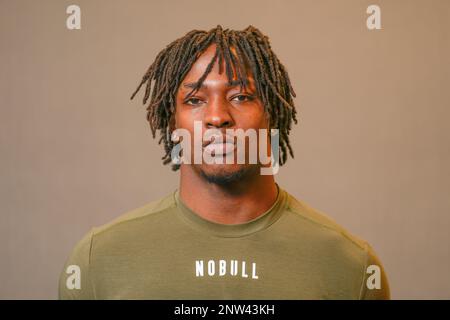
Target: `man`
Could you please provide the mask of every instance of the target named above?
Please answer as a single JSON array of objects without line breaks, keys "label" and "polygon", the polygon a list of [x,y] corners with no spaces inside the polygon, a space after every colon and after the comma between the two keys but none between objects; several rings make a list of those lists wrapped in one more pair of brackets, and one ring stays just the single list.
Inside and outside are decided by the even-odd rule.
[{"label": "man", "polygon": [[[166,197],[129,212],[108,224],[92,230],[76,245],[60,276],[59,293],[61,299],[389,299],[389,289],[384,270],[369,244],[351,235],[326,216],[298,200],[277,185],[272,174],[262,174],[262,169],[271,168],[280,154],[279,165],[285,164],[288,152],[293,157],[289,136],[292,122],[297,123],[293,99],[295,95],[285,68],[271,49],[268,37],[252,26],[242,31],[223,30],[220,25],[208,32],[194,30],[170,44],[160,52],[132,96],[146,83],[144,105],[150,97],[147,116],[153,135],[159,130],[165,151],[164,162],[180,172],[180,188]],[[264,132],[257,137],[257,155],[266,150],[273,161],[264,163],[259,155],[256,162],[251,162],[250,135],[245,137],[244,149],[238,150],[235,131]],[[270,129],[278,129],[279,152],[272,147]],[[196,161],[195,150],[213,158],[215,162]],[[198,138],[198,129],[203,133],[214,130],[210,139]],[[244,161],[233,161],[243,150]],[[182,140],[176,135],[185,132]],[[183,142],[185,148],[176,149]],[[182,155],[175,161],[174,154]]]}]

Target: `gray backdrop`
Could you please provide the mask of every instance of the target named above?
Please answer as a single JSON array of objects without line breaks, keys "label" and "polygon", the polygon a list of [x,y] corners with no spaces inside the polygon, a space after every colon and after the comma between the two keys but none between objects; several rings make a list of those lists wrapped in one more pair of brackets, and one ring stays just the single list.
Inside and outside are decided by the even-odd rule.
[{"label": "gray backdrop", "polygon": [[[91,227],[103,224],[123,213],[173,191],[177,186],[177,175],[161,164],[162,149],[152,138],[140,99],[130,102],[129,97],[148,66],[163,47],[192,29],[209,29],[219,24],[226,28],[242,29],[252,24],[269,36],[275,51],[287,68],[296,91],[300,122],[291,135],[296,156],[277,175],[278,183],[298,198],[330,216],[353,233],[369,241],[380,257],[388,274],[393,298],[450,298],[450,249],[449,145],[450,91],[450,1],[365,1],[189,1],[2,1],[0,9],[0,298],[56,299],[58,275],[72,247]],[[81,30],[68,30],[66,9],[72,3],[81,7]],[[381,30],[368,30],[366,9],[372,3],[381,7]]]}]

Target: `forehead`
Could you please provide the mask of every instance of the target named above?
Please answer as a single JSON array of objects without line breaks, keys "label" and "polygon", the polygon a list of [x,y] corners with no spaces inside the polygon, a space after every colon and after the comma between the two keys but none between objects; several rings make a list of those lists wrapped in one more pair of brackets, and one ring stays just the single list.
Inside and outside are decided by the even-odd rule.
[{"label": "forehead", "polygon": [[[197,82],[204,73],[215,54],[216,49],[216,45],[212,44],[203,52],[199,56],[192,66],[190,70],[184,78],[183,83],[188,83]],[[203,83],[206,85],[211,82],[217,83],[221,83],[226,84],[228,80],[226,73],[226,63],[224,58],[222,61],[222,72],[223,73],[219,74],[219,58],[217,57],[215,62],[211,70],[207,76]],[[245,67],[246,69],[246,73],[245,77],[251,86],[254,82],[254,78],[252,73],[247,63],[246,63]],[[237,71],[231,62],[230,66],[232,70],[233,78],[235,81],[237,78]],[[230,49],[236,58],[237,58],[234,48],[231,47]]]}]

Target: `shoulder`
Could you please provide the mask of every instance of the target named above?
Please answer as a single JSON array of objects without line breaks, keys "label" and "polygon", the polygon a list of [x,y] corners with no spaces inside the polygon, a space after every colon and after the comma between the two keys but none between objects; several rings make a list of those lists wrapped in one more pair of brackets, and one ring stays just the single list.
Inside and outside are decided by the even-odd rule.
[{"label": "shoulder", "polygon": [[297,220],[304,226],[312,230],[320,236],[327,236],[333,238],[338,238],[350,246],[355,250],[363,253],[368,251],[370,246],[366,241],[349,232],[332,218],[330,216],[319,210],[314,208],[304,201],[299,200],[287,192],[287,201],[286,208],[293,218]]},{"label": "shoulder", "polygon": [[129,211],[124,213],[110,222],[100,226],[93,228],[92,232],[92,236],[95,237],[106,233],[115,232],[139,224],[144,220],[157,220],[160,216],[165,214],[174,208],[176,205],[173,192],[160,199],[153,201],[142,206]]},{"label": "shoulder", "polygon": [[[146,232],[144,225],[150,225],[155,224],[154,228],[158,228],[159,223],[152,223],[166,218],[167,214],[176,206],[172,193],[163,198],[146,204],[142,206],[126,212],[110,222],[100,226],[92,228],[76,243],[65,263],[59,279],[59,299],[94,299],[96,295],[93,283],[93,266],[98,253],[102,256],[111,256],[122,250],[122,246],[131,245],[133,240],[146,240],[153,232]],[[139,233],[147,238],[139,237]],[[79,282],[76,281],[79,274]]]},{"label": "shoulder", "polygon": [[100,226],[95,227],[90,231],[91,249],[92,256],[103,255],[109,255],[130,247],[138,247],[145,243],[156,243],[162,239],[165,235],[162,229],[169,228],[173,222],[173,215],[175,211],[176,205],[174,194],[172,193],[162,198],[156,200],[124,213],[110,222]]},{"label": "shoulder", "polygon": [[[348,274],[349,278],[355,281],[355,287],[358,286],[358,295],[360,299],[389,299],[390,296],[388,283],[385,271],[382,264],[372,246],[365,240],[351,233],[326,214],[312,207],[304,201],[298,200],[287,192],[287,200],[286,209],[289,219],[286,224],[290,224],[300,234],[303,241],[307,241],[309,246],[314,247],[314,251],[327,256],[328,265],[335,270],[341,270]],[[369,283],[377,280],[374,286]]]}]

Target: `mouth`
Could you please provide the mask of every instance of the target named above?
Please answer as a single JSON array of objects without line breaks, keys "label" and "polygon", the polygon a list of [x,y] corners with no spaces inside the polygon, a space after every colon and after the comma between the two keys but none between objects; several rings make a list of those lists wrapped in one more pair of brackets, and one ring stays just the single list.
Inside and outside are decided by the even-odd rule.
[{"label": "mouth", "polygon": [[203,142],[203,147],[204,151],[213,156],[224,155],[226,155],[234,151],[236,147],[233,136],[225,135],[221,139],[217,139],[217,136],[213,136],[212,135],[211,140]]},{"label": "mouth", "polygon": [[213,156],[226,155],[234,151],[235,147],[235,143],[211,143],[204,147],[204,151]]}]

